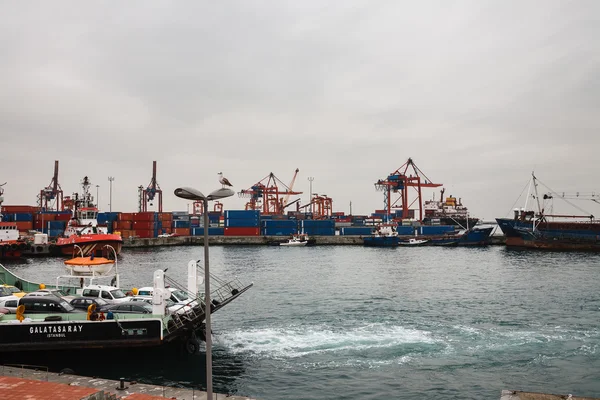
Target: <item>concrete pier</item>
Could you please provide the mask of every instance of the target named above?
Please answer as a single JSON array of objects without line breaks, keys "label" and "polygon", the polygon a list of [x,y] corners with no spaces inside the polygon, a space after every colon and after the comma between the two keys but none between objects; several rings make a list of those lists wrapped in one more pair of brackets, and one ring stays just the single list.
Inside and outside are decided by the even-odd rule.
[{"label": "concrete pier", "polygon": [[540,393],[507,390],[503,390],[501,394],[500,400],[563,400],[567,399],[574,400],[599,400],[598,398],[582,397],[570,394],[564,394],[560,395]]},{"label": "concrete pier", "polygon": [[[132,248],[167,246],[198,245],[203,245],[204,236],[184,236],[180,237],[154,238],[128,238],[124,239],[123,247]],[[271,241],[285,240],[288,237],[280,236],[209,236],[209,245],[267,245]],[[363,245],[363,236],[313,236],[317,245]],[[490,238],[490,245],[504,245],[505,241],[504,236],[495,236]]]},{"label": "concrete pier", "polygon": [[[81,399],[106,400],[144,400],[157,399],[196,400],[207,400],[206,392],[180,388],[150,385],[134,382],[109,380],[105,379],[47,372],[43,366],[37,368],[21,366],[0,366],[0,396],[3,400],[42,399],[60,399],[77,400]],[[247,397],[213,393],[213,400],[256,400]],[[61,393],[61,397],[57,397],[57,393]]]}]

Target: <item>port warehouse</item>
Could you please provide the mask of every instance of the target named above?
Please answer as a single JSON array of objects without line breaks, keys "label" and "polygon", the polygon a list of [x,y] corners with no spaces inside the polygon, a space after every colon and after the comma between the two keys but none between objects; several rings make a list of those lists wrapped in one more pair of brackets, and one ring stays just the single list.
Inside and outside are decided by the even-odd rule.
[{"label": "port warehouse", "polygon": [[[304,233],[314,236],[349,235],[369,235],[373,233],[373,227],[383,223],[395,225],[399,235],[439,235],[452,232],[455,228],[451,226],[431,225],[421,226],[416,221],[399,219],[396,214],[387,215],[384,211],[378,210],[369,216],[346,215],[342,212],[338,212],[325,219],[312,219],[312,213],[290,212],[286,215],[263,215],[257,210],[228,210],[208,212],[209,225],[208,234],[212,236],[287,236],[297,233]],[[107,226],[109,233],[119,232],[123,238],[135,237],[144,238],[152,238],[164,234],[174,234],[178,236],[200,236],[204,234],[203,215],[190,214],[186,211],[160,212],[99,212],[97,218],[99,225]],[[40,207],[28,206],[13,206],[7,205],[2,207],[3,220],[7,222],[15,222],[21,232],[37,231],[45,233],[52,239],[62,235],[72,215],[70,211],[40,211]]]}]

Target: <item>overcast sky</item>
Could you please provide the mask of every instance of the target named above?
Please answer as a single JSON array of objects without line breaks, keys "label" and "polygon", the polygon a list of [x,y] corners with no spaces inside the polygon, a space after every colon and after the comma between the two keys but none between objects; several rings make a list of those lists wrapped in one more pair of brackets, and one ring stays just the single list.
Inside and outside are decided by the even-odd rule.
[{"label": "overcast sky", "polygon": [[[67,195],[77,190],[84,174],[99,186],[100,209],[108,210],[109,176],[113,176],[113,211],[136,211],[138,186],[150,183],[152,163],[156,159],[165,210],[185,210],[187,203],[172,194],[178,186],[193,186],[206,193],[219,187],[217,174],[221,170],[239,192],[272,173],[288,184],[296,168],[300,169],[295,189],[304,192],[303,204],[308,201],[309,176],[314,177],[313,191],[333,198],[334,210],[348,213],[351,200],[353,214],[366,214],[383,207],[383,196],[372,185],[402,165],[410,156],[432,181],[445,184],[446,193],[461,197],[473,215],[488,219],[508,214],[534,170],[541,180],[557,191],[599,192],[600,157],[600,1],[396,1],[145,1],[119,2],[0,2],[0,130],[1,134],[0,183],[7,181],[4,204],[34,204],[39,190],[50,183],[55,159],[60,161],[60,184]],[[224,200],[225,209],[242,209],[245,201],[237,196]],[[584,208],[600,216],[599,206],[588,201]],[[424,198],[433,197],[434,189],[428,189]]]}]

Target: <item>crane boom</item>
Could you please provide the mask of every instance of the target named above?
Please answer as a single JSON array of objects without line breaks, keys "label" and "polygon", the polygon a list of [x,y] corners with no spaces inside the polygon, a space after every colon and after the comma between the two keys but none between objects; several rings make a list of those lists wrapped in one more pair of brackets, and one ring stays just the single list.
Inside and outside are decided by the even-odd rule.
[{"label": "crane boom", "polygon": [[[291,192],[293,191],[293,187],[299,171],[298,167],[295,171],[295,172],[289,186],[289,191]],[[284,198],[283,203],[283,207],[286,207],[288,204],[290,193],[288,193]]]}]

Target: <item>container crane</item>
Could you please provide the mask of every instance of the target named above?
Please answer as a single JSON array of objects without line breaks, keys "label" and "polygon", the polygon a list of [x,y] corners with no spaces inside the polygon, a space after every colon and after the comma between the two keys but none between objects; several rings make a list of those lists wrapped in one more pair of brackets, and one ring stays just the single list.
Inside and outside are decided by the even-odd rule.
[{"label": "container crane", "polygon": [[318,220],[319,219],[327,219],[332,217],[332,199],[326,195],[319,195],[318,193],[314,193],[310,203],[304,205],[299,207],[299,210],[308,208],[312,209],[312,219]]},{"label": "container crane", "polygon": [[162,192],[156,178],[157,166],[157,162],[153,160],[153,169],[152,176],[151,180],[149,184],[145,189],[141,186],[138,187],[138,195],[139,205],[138,207],[140,212],[147,212],[148,206],[148,202],[151,207],[156,196],[158,196],[158,212],[161,213],[163,212],[162,201]]},{"label": "container crane", "polygon": [[[192,211],[193,215],[203,215],[204,209],[203,201],[194,201],[192,205]],[[214,204],[213,211],[216,213],[221,213],[222,215],[223,209],[223,205],[220,201],[215,201]]]},{"label": "container crane", "polygon": [[[303,193],[295,191],[286,185],[271,172],[271,173],[248,189],[238,192],[239,198],[250,198],[245,207],[246,210],[260,210],[263,215],[283,215],[286,207],[292,204],[285,204],[290,195],[298,195]],[[293,186],[296,175],[292,181]],[[295,171],[297,175],[298,170]]]},{"label": "container crane", "polygon": [[[419,207],[419,220],[423,220],[422,193],[422,188],[431,188],[443,186],[443,184],[433,183],[416,165],[410,157],[400,168],[388,175],[387,179],[380,179],[375,184],[375,188],[379,191],[384,192],[384,209],[389,216],[393,208],[402,210],[402,219],[414,218],[414,209],[410,209],[415,205]],[[416,197],[409,203],[409,188],[413,188],[416,192]],[[399,192],[399,197],[394,200],[392,196]]]},{"label": "container crane", "polygon": [[42,210],[47,211],[64,211],[63,192],[58,180],[59,165],[59,161],[55,159],[54,173],[53,177],[49,185],[41,190],[38,196],[38,205]]}]

